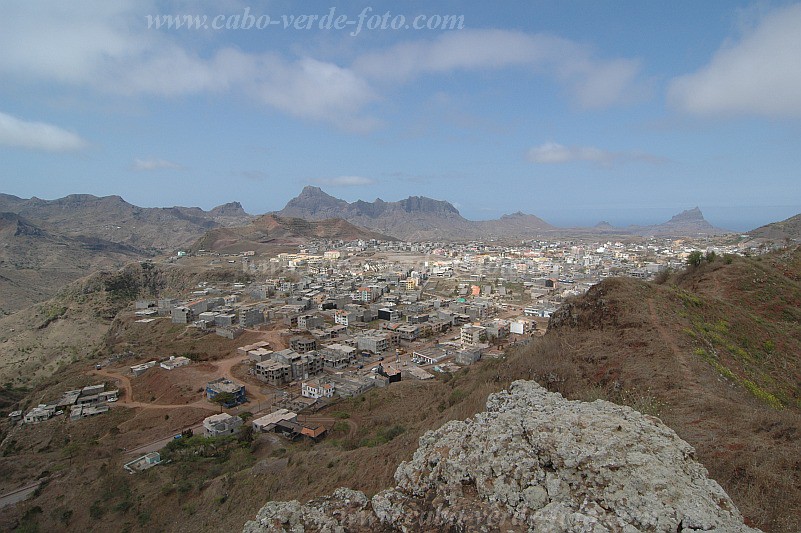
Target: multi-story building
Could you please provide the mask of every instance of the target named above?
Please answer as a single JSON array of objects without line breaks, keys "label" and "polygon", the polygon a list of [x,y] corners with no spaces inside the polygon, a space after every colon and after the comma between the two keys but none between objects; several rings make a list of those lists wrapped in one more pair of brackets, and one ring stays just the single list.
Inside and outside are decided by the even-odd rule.
[{"label": "multi-story building", "polygon": [[293,337],[290,341],[291,349],[301,354],[313,351],[317,349],[317,343],[316,339],[312,338],[297,336],[299,337]]},{"label": "multi-story building", "polygon": [[465,345],[476,345],[486,338],[486,329],[482,326],[478,326],[471,324],[467,324],[461,327],[461,343]]},{"label": "multi-story building", "polygon": [[272,357],[275,360],[290,366],[291,370],[291,380],[298,380],[305,379],[322,371],[323,365],[323,359],[317,353],[313,352],[305,354],[300,354],[290,349],[275,352]]},{"label": "multi-story building", "polygon": [[343,325],[347,327],[349,326],[350,318],[351,313],[349,311],[341,310],[336,310],[334,314],[334,319],[336,324]]},{"label": "multi-story building", "polygon": [[388,335],[379,333],[373,333],[357,337],[357,349],[371,352],[375,354],[381,353],[387,351],[390,347],[390,340]]},{"label": "multi-story building", "polygon": [[297,317],[297,328],[307,330],[319,329],[324,326],[323,318],[315,315],[306,314],[308,315],[301,315]]},{"label": "multi-story building", "polygon": [[323,346],[320,352],[325,367],[339,369],[352,365],[357,360],[357,349],[353,347],[343,345],[338,343]]},{"label": "multi-story building", "polygon": [[256,308],[246,309],[240,310],[239,315],[239,324],[243,327],[247,328],[255,326],[262,323],[264,320],[264,316],[262,311]]},{"label": "multi-story building", "polygon": [[256,364],[254,372],[258,378],[269,383],[274,386],[279,386],[291,381],[291,366],[275,360],[269,359]]},{"label": "multi-story building", "polygon": [[188,324],[193,320],[194,316],[193,312],[188,307],[182,306],[175,307],[171,309],[171,317],[172,323],[179,324]]}]

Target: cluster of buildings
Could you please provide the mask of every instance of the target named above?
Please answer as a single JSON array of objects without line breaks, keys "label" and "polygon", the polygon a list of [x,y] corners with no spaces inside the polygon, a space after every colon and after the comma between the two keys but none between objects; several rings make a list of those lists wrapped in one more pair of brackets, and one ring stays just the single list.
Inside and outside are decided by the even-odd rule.
[{"label": "cluster of buildings", "polygon": [[65,413],[68,408],[71,421],[107,412],[109,408],[107,403],[118,401],[118,390],[106,390],[104,383],[64,392],[61,397],[52,402],[37,405],[23,415],[22,411],[15,411],[9,414],[9,418],[13,423],[20,422],[27,424],[33,424],[43,422],[51,418]]}]

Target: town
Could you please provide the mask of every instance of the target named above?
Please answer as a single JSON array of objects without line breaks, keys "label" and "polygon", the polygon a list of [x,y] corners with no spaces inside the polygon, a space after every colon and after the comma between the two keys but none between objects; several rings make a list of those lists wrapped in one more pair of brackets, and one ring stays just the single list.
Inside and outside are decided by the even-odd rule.
[{"label": "town", "polygon": [[[235,256],[206,251],[180,252],[169,263],[238,270],[248,282],[202,283],[186,294],[136,301],[128,313],[128,323],[145,329],[163,323],[201,335],[196,343],[200,352],[207,334],[227,339],[227,355],[198,366],[196,353],[154,356],[149,353],[128,353],[98,365],[89,373],[108,382],[65,393],[61,398],[36,406],[29,413],[12,412],[12,422],[41,423],[70,409],[70,420],[106,413],[114,401],[121,407],[194,406],[213,412],[189,428],[175,428],[150,445],[133,448],[146,454],[124,465],[130,473],[159,464],[158,447],[199,430],[208,438],[237,433],[247,419],[254,432],[274,432],[289,439],[323,439],[332,419],[314,414],[343,398],[358,396],[375,387],[386,387],[400,380],[430,380],[438,374],[453,373],[484,358],[502,358],[508,346],[528,343],[530,338],[544,333],[550,316],[566,298],[580,295],[604,278],[619,275],[650,279],[665,271],[682,267],[695,249],[719,255],[756,253],[745,240],[729,236],[692,241],[651,238],[629,242],[533,241],[512,245],[476,242],[461,244],[361,241],[314,242],[270,257],[247,251]],[[168,377],[171,386],[201,391],[200,397],[187,397],[148,404],[137,392],[143,379],[158,372]]]}]

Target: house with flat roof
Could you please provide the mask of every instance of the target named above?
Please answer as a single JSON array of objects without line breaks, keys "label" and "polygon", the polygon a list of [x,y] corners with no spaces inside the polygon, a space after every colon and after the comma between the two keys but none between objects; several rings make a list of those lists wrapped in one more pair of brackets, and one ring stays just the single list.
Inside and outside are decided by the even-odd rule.
[{"label": "house with flat roof", "polygon": [[269,383],[275,386],[279,386],[291,381],[291,366],[272,359],[268,359],[263,361],[256,363],[254,371],[255,375],[260,379]]},{"label": "house with flat roof", "polygon": [[448,351],[435,347],[430,348],[425,348],[413,351],[412,356],[412,361],[422,364],[438,364],[451,355]]},{"label": "house with flat roof", "polygon": [[276,424],[283,421],[288,421],[293,422],[297,420],[297,413],[284,409],[278,409],[278,410],[263,416],[252,421],[252,426],[255,431],[267,432],[274,431]]},{"label": "house with flat roof", "polygon": [[329,368],[341,369],[351,365],[357,360],[357,349],[353,347],[337,343],[327,345],[324,345],[319,352],[323,360],[324,367]]},{"label": "house with flat roof", "polygon": [[182,356],[170,356],[169,359],[160,363],[160,367],[165,369],[170,370],[191,364],[191,360],[189,358]]},{"label": "house with flat roof", "polygon": [[232,395],[232,400],[224,403],[225,407],[231,407],[238,405],[247,401],[246,395],[245,386],[225,378],[219,378],[207,383],[206,388],[206,395],[208,400],[212,401],[219,393],[227,393]]},{"label": "house with flat roof", "polygon": [[238,429],[243,425],[243,420],[238,416],[233,416],[227,413],[220,413],[208,417],[203,420],[204,436],[208,438],[235,434]]},{"label": "house with flat roof", "polygon": [[123,465],[123,468],[127,471],[132,474],[148,469],[160,463],[161,462],[160,453],[158,452],[150,452],[150,453],[135,459]]}]

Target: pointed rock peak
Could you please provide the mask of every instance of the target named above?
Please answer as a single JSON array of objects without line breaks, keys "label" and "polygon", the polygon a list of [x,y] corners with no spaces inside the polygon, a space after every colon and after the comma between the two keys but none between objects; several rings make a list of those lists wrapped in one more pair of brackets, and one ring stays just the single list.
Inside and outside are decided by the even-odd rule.
[{"label": "pointed rock peak", "polygon": [[215,207],[209,212],[215,215],[245,215],[247,214],[239,201],[235,201],[233,202],[229,202]]},{"label": "pointed rock peak", "polygon": [[302,190],[299,197],[304,197],[321,196],[330,197],[330,195],[324,192],[320,187],[310,185],[306,185]]},{"label": "pointed rock peak", "polygon": [[594,226],[597,228],[608,228],[613,227],[612,224],[607,221],[601,221]]},{"label": "pointed rock peak", "polygon": [[705,220],[703,215],[699,207],[694,207],[694,208],[686,210],[672,217],[671,221],[674,222],[699,221]]}]

